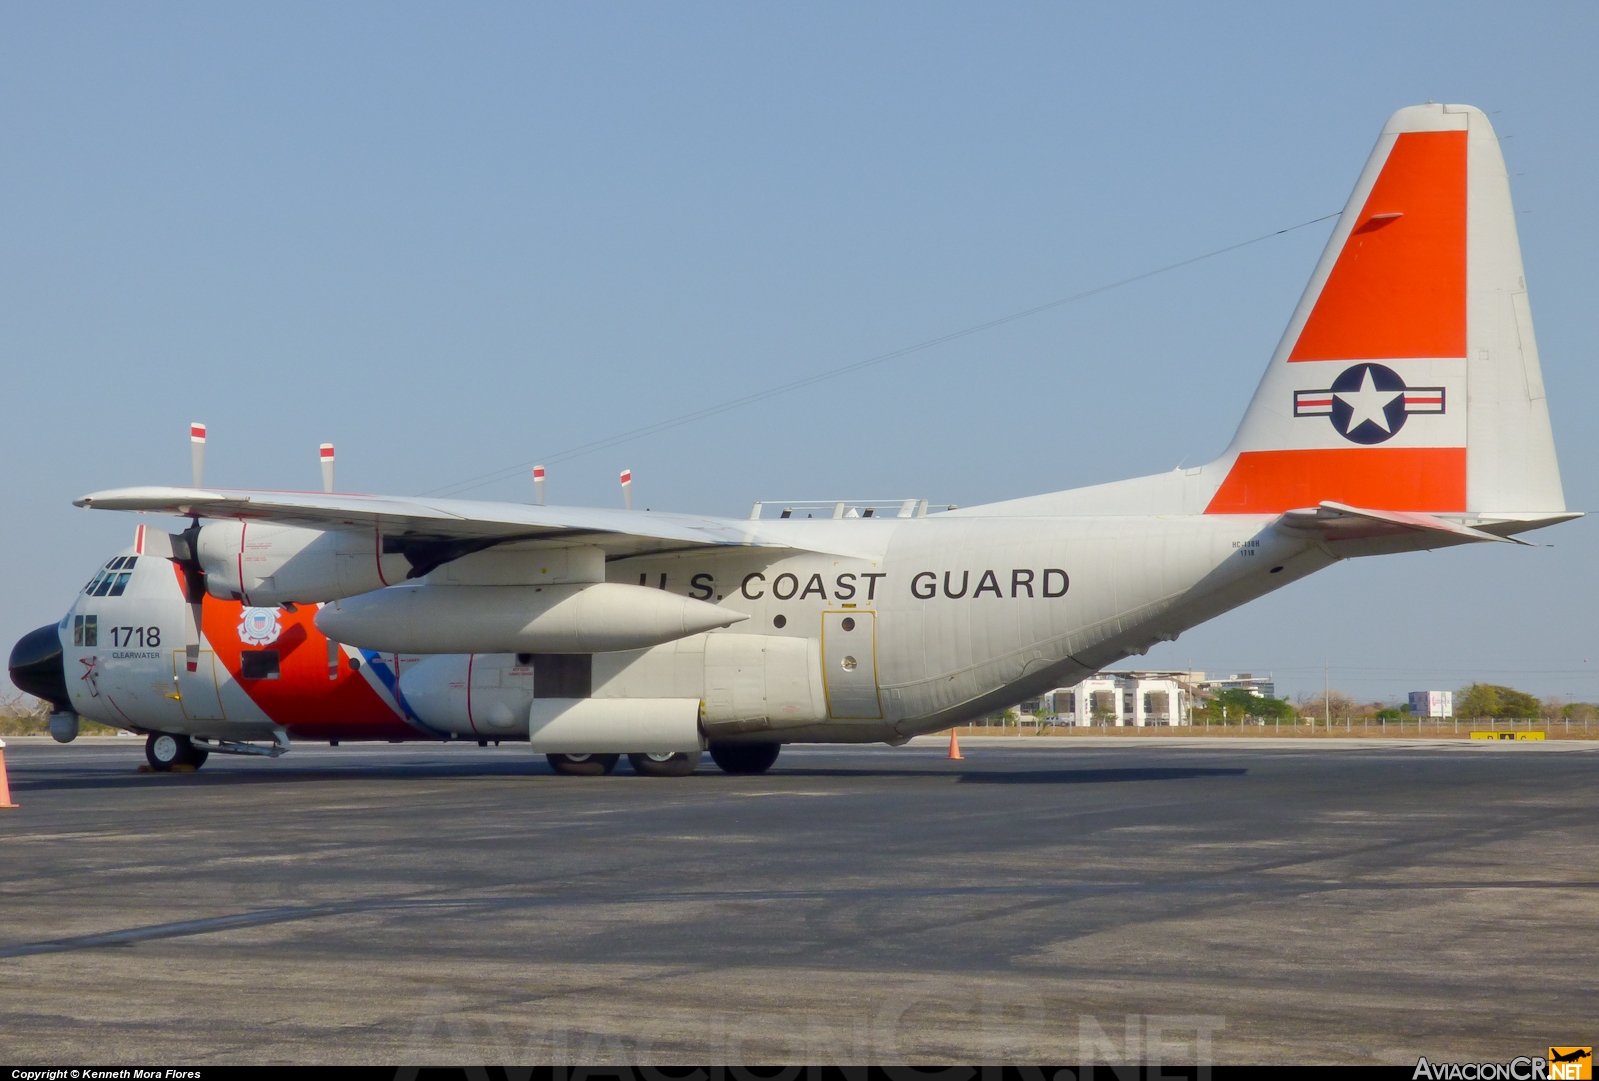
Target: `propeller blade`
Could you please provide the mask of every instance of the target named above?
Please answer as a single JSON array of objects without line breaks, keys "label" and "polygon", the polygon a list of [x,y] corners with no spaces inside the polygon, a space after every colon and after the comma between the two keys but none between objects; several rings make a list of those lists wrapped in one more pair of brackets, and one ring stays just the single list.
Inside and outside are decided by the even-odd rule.
[{"label": "propeller blade", "polygon": [[333,443],[322,443],[319,452],[324,493],[331,493],[335,491],[334,480],[335,455]]},{"label": "propeller blade", "polygon": [[184,606],[186,610],[185,627],[185,646],[186,668],[189,673],[197,673],[200,639],[200,630],[203,620],[203,602],[192,602]]},{"label": "propeller blade", "polygon": [[190,527],[178,534],[168,534],[172,561],[182,570],[185,593],[185,647],[186,666],[189,673],[197,672],[200,641],[203,625],[203,603],[206,593],[205,575],[198,559],[198,544],[201,528],[198,519],[193,519]]},{"label": "propeller blade", "polygon": [[206,432],[206,424],[194,421],[191,425],[191,454],[193,485],[196,489],[202,487],[202,483],[205,454]]},{"label": "propeller blade", "polygon": [[545,505],[545,467],[541,465],[534,465],[533,470],[533,480],[536,504],[541,506]]},{"label": "propeller blade", "polygon": [[625,469],[621,472],[620,481],[623,495],[624,507],[628,510],[632,510],[632,478],[630,469]]}]

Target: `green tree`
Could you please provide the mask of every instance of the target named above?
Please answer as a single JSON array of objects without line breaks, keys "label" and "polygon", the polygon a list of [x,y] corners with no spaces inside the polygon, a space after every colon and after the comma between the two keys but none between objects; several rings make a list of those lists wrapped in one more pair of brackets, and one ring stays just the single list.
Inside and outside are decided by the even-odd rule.
[{"label": "green tree", "polygon": [[1540,716],[1541,704],[1536,697],[1506,686],[1482,683],[1474,683],[1456,693],[1455,715],[1468,718],[1492,718],[1507,719],[1534,718]]},{"label": "green tree", "polygon": [[1220,721],[1235,722],[1248,718],[1255,719],[1292,718],[1296,713],[1289,700],[1259,696],[1242,689],[1231,689],[1216,692],[1197,713],[1215,722]]}]

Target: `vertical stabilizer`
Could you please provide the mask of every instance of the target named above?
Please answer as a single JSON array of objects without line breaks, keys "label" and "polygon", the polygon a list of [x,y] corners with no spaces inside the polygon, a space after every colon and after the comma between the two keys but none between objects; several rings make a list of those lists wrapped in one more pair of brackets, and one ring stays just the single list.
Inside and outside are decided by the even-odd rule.
[{"label": "vertical stabilizer", "polygon": [[1328,500],[1380,510],[1489,513],[1563,512],[1564,505],[1504,161],[1488,118],[1473,106],[1427,104],[1401,109],[1388,120],[1227,453],[1212,466],[1225,475],[1207,507],[1207,513],[1275,513]]}]

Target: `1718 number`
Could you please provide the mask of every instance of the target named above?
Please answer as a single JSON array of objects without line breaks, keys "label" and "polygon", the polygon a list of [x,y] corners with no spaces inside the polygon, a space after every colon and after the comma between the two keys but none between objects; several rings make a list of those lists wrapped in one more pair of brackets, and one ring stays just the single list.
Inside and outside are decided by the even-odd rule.
[{"label": "1718 number", "polygon": [[109,628],[113,647],[119,646],[125,648],[134,646],[136,641],[138,648],[148,648],[159,647],[161,643],[160,627],[156,626],[142,627],[123,626]]}]

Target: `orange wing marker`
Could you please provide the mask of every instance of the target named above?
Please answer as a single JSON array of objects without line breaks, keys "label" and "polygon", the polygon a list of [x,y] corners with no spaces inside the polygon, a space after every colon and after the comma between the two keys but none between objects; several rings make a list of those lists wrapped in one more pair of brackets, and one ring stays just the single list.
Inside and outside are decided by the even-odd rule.
[{"label": "orange wing marker", "polygon": [[4,760],[4,741],[0,739],[0,809],[17,809],[19,805],[12,802],[9,791],[9,787]]},{"label": "orange wing marker", "polygon": [[963,760],[963,756],[960,751],[956,734],[955,728],[952,726],[948,755],[948,759],[953,760]]}]

